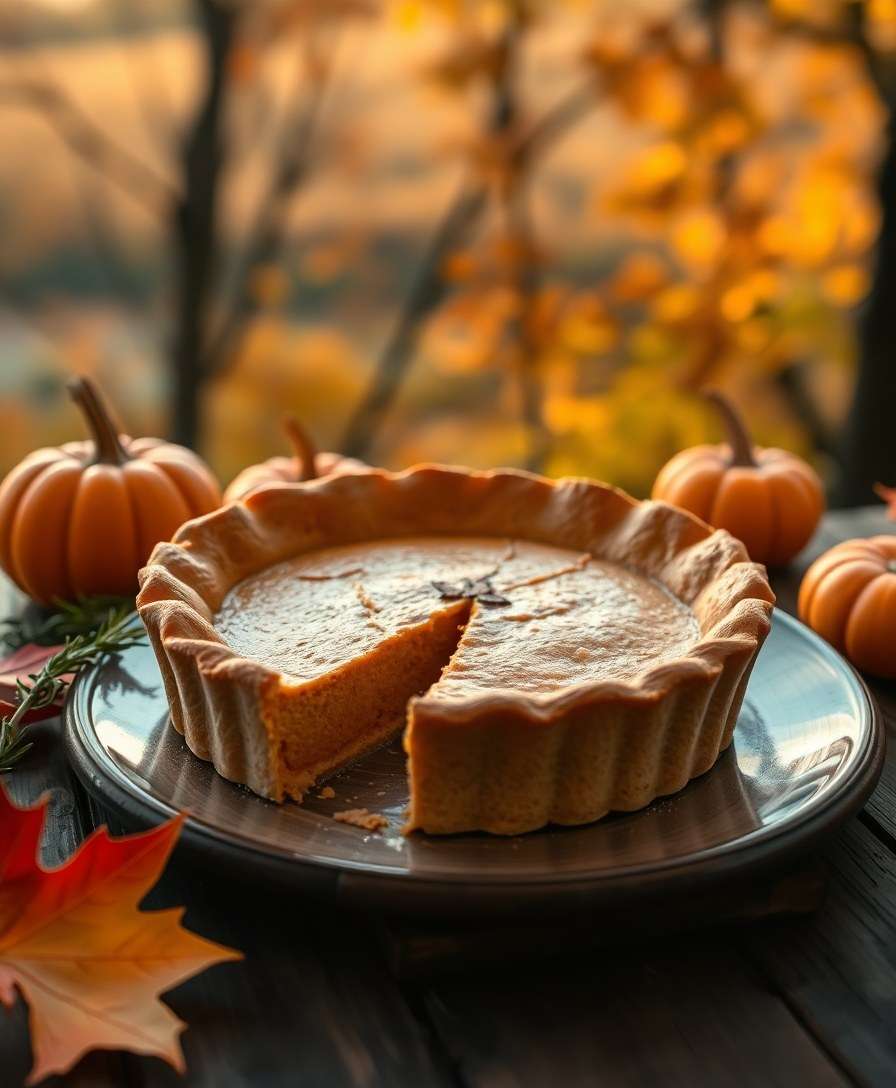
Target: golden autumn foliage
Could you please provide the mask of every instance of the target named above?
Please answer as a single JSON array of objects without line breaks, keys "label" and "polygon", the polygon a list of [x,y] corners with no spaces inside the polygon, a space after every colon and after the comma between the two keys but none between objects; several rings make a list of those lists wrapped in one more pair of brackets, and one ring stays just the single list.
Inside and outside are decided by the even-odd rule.
[{"label": "golden autumn foliage", "polygon": [[[226,68],[234,128],[251,134],[272,101],[300,103],[318,85],[327,87],[314,154],[282,216],[283,239],[248,268],[244,299],[252,324],[203,387],[204,453],[225,480],[246,464],[278,452],[273,422],[285,408],[310,421],[327,449],[354,435],[354,453],[395,468],[415,459],[523,464],[553,473],[590,473],[645,495],[657,470],[677,449],[720,437],[697,393],[709,381],[735,394],[761,444],[786,446],[826,467],[816,443],[841,423],[854,373],[854,312],[870,288],[870,257],[880,222],[873,186],[883,115],[866,52],[857,47],[857,21],[873,56],[896,55],[896,6],[887,0],[788,0],[617,4],[535,0],[285,0],[247,7]],[[66,359],[53,370],[115,371],[94,340],[69,338]],[[162,379],[144,362],[140,403],[163,396]],[[226,213],[241,206],[236,183]]]},{"label": "golden autumn foliage", "polygon": [[[591,179],[586,211],[596,233],[612,236],[615,259],[583,281],[571,275],[532,214],[524,221],[513,212],[514,194],[523,187],[536,194],[546,165],[536,156],[513,155],[537,118],[511,98],[512,121],[495,133],[485,117],[479,135],[454,151],[484,180],[493,208],[476,235],[442,261],[447,296],[429,322],[422,348],[425,363],[447,375],[492,374],[488,411],[523,417],[524,459],[553,473],[589,471],[644,494],[658,467],[676,448],[717,436],[712,423],[694,395],[709,380],[729,386],[756,419],[761,438],[811,455],[810,441],[782,373],[798,372],[810,361],[824,374],[818,413],[836,423],[836,406],[851,366],[847,313],[868,291],[868,254],[877,231],[877,212],[868,182],[880,116],[861,65],[848,43],[819,42],[781,27],[779,12],[734,4],[724,6],[714,27],[692,5],[651,10],[602,5],[569,59],[585,80],[594,79],[595,110],[610,111],[637,136],[609,178]],[[400,17],[419,31],[428,13],[457,22],[455,39],[424,72],[451,96],[480,94],[501,80],[501,51],[548,19],[544,5],[488,4],[488,14],[471,5],[420,5],[411,20],[405,3]],[[440,425],[418,424],[436,445],[430,456],[454,450],[444,418]],[[518,428],[502,460],[520,455]],[[761,78],[771,62],[778,70],[774,81]],[[423,453],[426,441],[400,447]],[[568,139],[573,140],[581,118],[573,118]]]}]

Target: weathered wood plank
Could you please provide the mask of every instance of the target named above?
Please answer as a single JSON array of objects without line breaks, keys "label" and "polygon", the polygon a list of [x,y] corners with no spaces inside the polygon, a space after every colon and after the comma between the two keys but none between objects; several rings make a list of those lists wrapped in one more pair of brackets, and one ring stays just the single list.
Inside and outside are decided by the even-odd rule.
[{"label": "weathered wood plank", "polygon": [[[361,918],[305,902],[300,897],[257,886],[254,881],[239,885],[176,863],[146,902],[150,909],[179,903],[187,906],[184,922],[189,928],[246,952],[245,961],[216,967],[180,986],[165,999],[190,1026],[183,1040],[193,1088],[278,1088],[317,1083],[335,1088],[446,1086],[453,1082],[443,1064],[430,1051],[427,1029],[418,1021],[400,989],[386,971]],[[176,1074],[158,1062],[135,1059],[143,1085],[175,1088],[183,1083]]]},{"label": "weathered wood plank", "polygon": [[28,727],[33,746],[15,771],[0,776],[2,782],[15,803],[21,805],[33,805],[45,794],[49,800],[42,844],[42,857],[45,864],[56,865],[69,856],[93,827],[89,811],[84,803],[80,786],[69,771],[61,745],[61,722],[57,717]]},{"label": "weathered wood plank", "polygon": [[737,1086],[843,1085],[849,1082],[782,1002],[731,949],[726,934],[676,939],[674,951],[643,953],[624,950],[578,966],[535,976],[524,972],[436,985],[426,991],[426,1006],[465,1083],[473,1086],[608,1085],[620,1088],[658,1084],[690,1088],[694,1085]]},{"label": "weathered wood plank", "polygon": [[659,901],[637,898],[624,906],[617,904],[575,912],[565,911],[560,925],[548,918],[435,921],[431,919],[384,918],[376,928],[391,970],[401,979],[410,982],[463,972],[500,970],[523,958],[532,971],[604,956],[623,943],[631,947],[661,939],[668,943],[682,939],[682,934],[708,928],[707,939],[712,941],[714,929],[775,916],[807,914],[817,909],[824,895],[827,871],[812,855],[775,870],[736,876],[684,892],[667,890]]},{"label": "weathered wood plank", "polygon": [[815,915],[791,924],[770,923],[743,932],[736,942],[760,968],[769,984],[780,992],[795,1014],[859,1083],[890,1087],[896,1080],[896,855],[861,823],[852,820],[828,853],[832,871],[827,900]]},{"label": "weathered wood plank", "polygon": [[[859,822],[853,820],[828,853],[832,872],[828,900],[814,917],[797,926],[770,925],[745,935],[745,942],[771,984],[780,989],[791,1007],[861,1083],[891,1085],[896,1077],[896,780],[896,684],[865,677],[888,731],[888,749],[881,779]],[[886,519],[881,506],[864,510],[832,513],[825,520],[823,531],[793,570],[775,580],[781,606],[794,612],[800,576],[817,553],[846,538],[896,532],[896,525]]]},{"label": "weathered wood plank", "polygon": [[888,744],[883,772],[877,788],[867,804],[865,812],[887,839],[892,849],[896,847],[896,683],[877,682],[868,683],[886,725]]}]

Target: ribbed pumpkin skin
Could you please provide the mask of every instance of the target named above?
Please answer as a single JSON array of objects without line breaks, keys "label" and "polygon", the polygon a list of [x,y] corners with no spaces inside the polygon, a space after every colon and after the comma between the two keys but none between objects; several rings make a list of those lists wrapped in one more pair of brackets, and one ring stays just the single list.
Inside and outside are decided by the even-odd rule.
[{"label": "ribbed pumpkin skin", "polygon": [[[224,493],[224,501],[228,503],[237,501],[245,497],[252,491],[269,484],[302,482],[302,474],[298,471],[295,457],[275,456],[266,461],[250,466],[239,473],[227,487]],[[326,476],[334,473],[364,471],[370,467],[364,463],[352,458],[344,457],[335,452],[323,451],[316,455],[316,478]]]},{"label": "ribbed pumpkin skin", "polygon": [[217,508],[221,501],[220,489],[212,473],[196,455],[184,448],[151,438],[132,439],[112,434],[108,441],[118,443],[114,458],[101,459],[97,442],[71,442],[58,447],[37,449],[12,470],[0,485],[0,566],[24,592],[40,604],[94,594],[129,595],[136,592],[137,574],[157,542],[169,539],[184,521]]},{"label": "ribbed pumpkin skin", "polygon": [[825,508],[823,485],[814,470],[798,456],[781,449],[755,447],[738,412],[723,394],[711,389],[703,394],[723,421],[730,441],[725,445],[702,445],[681,451],[671,459],[659,473],[653,486],[652,497],[685,509],[716,528],[725,529],[744,543],[752,560],[771,566],[785,565],[810,541]]},{"label": "ribbed pumpkin skin", "polygon": [[294,415],[285,415],[281,422],[281,427],[294,452],[294,456],[275,456],[261,463],[250,466],[238,474],[225,490],[224,501],[230,503],[241,500],[253,491],[270,484],[293,483],[305,482],[332,474],[369,471],[370,466],[360,461],[332,452],[318,452],[313,441]]},{"label": "ribbed pumpkin skin", "polygon": [[813,535],[825,507],[822,485],[817,475],[807,463],[787,451],[771,448],[753,448],[754,465],[732,465],[731,447],[724,445],[703,445],[684,450],[672,458],[660,472],[653,487],[652,496],[687,510],[716,528],[725,529],[743,541],[752,560],[772,566],[784,565],[802,549]]},{"label": "ribbed pumpkin skin", "polygon": [[846,541],[822,555],[808,568],[801,585],[798,603],[799,617],[847,657],[859,669],[880,677],[896,679],[896,536],[879,536]]}]

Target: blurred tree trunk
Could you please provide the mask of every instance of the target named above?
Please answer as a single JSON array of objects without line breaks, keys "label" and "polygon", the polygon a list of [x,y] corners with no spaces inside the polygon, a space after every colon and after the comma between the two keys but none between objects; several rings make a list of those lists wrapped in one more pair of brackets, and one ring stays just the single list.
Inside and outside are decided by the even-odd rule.
[{"label": "blurred tree trunk", "polygon": [[[551,436],[544,418],[542,381],[539,372],[541,349],[540,337],[535,328],[535,312],[541,277],[529,205],[529,164],[528,156],[510,156],[507,173],[498,191],[508,252],[509,271],[508,284],[515,301],[515,311],[508,320],[504,335],[510,363],[517,381],[522,420],[527,433],[527,451],[524,467],[535,472],[542,472],[550,452]],[[518,69],[526,22],[525,6],[516,4],[502,44],[502,62],[495,77],[495,115],[498,120],[498,133],[508,139],[519,123]]]},{"label": "blurred tree trunk", "polygon": [[878,192],[882,217],[872,287],[860,322],[858,375],[853,402],[845,431],[843,447],[843,474],[834,498],[842,505],[864,504],[873,501],[872,485],[878,481],[896,483],[896,112],[891,108],[885,134],[886,144],[878,178]]},{"label": "blurred tree trunk", "polygon": [[172,435],[175,441],[194,448],[201,440],[200,390],[202,382],[204,344],[216,253],[216,209],[223,156],[221,131],[227,61],[233,40],[237,9],[222,0],[195,0],[206,51],[207,75],[197,112],[182,149],[183,189],[174,213],[175,291],[174,334],[170,357],[173,412]]}]

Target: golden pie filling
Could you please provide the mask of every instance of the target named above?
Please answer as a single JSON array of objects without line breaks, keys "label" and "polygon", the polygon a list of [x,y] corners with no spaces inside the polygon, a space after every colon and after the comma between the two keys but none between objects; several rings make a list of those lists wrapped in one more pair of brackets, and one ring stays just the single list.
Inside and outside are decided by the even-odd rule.
[{"label": "golden pie filling", "polygon": [[404,729],[410,801],[405,831],[520,833],[552,824],[584,824],[613,811],[634,811],[710,769],[732,739],[752,664],[769,628],[773,596],[762,568],[750,562],[742,543],[666,503],[638,502],[609,486],[583,479],[551,480],[507,469],[489,472],[423,464],[399,473],[374,470],[265,489],[181,528],[172,541],[158,545],[142,574],[138,606],[157,656],[173,722],[193,753],[212,762],[221,775],[275,801],[301,797],[313,783]]},{"label": "golden pie filling", "polygon": [[[470,761],[476,763],[476,705],[489,706],[490,743],[494,743],[495,697],[524,695],[536,703],[598,680],[629,682],[656,664],[683,658],[701,637],[693,611],[659,583],[626,567],[562,548],[509,539],[416,537],[340,546],[304,554],[251,575],[228,592],[215,618],[215,629],[234,652],[274,669],[282,678],[264,692],[262,716],[280,761],[279,774],[286,792],[297,799],[319,778],[389,738],[407,724],[406,744],[414,762],[412,740],[414,729],[446,704],[470,706]],[[423,754],[415,773],[426,776],[427,760]]]}]

